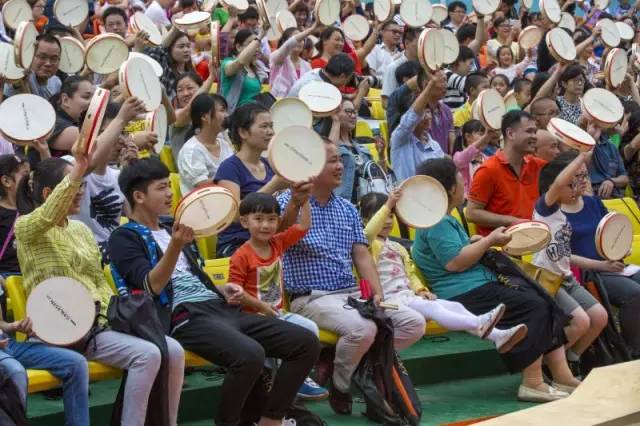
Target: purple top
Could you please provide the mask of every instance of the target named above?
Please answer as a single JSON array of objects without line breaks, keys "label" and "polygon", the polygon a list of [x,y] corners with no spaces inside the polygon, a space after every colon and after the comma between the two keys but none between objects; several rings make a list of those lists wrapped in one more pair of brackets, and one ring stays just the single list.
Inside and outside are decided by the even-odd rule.
[{"label": "purple top", "polygon": [[439,103],[438,101],[439,109],[431,109],[433,118],[429,132],[431,136],[440,146],[445,154],[450,154],[449,139],[449,133],[454,131],[453,122],[453,115],[449,107],[441,101]]}]

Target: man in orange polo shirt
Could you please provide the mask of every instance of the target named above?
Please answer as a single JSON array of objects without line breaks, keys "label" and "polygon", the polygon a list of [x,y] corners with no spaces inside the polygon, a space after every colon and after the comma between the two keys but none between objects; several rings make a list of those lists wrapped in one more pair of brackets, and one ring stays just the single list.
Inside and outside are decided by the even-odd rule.
[{"label": "man in orange polo shirt", "polygon": [[477,225],[478,233],[484,236],[489,234],[494,228],[512,225],[520,221],[531,219],[535,202],[539,198],[538,177],[541,169],[547,162],[534,156],[537,139],[536,135],[537,129],[533,118],[528,112],[515,110],[504,114],[502,122],[502,132],[505,147],[483,163],[474,175],[468,198],[467,219]]}]

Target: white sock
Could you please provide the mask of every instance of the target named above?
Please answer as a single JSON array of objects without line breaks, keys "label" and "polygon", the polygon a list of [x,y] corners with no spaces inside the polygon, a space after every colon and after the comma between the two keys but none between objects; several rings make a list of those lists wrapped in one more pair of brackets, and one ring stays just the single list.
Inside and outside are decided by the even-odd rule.
[{"label": "white sock", "polygon": [[489,340],[495,343],[495,342],[503,336],[508,331],[494,327],[493,329],[487,337],[487,340]]}]

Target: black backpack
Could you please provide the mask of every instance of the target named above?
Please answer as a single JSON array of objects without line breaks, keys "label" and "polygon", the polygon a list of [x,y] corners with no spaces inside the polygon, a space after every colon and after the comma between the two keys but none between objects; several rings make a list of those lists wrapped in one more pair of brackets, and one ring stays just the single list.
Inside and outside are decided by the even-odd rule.
[{"label": "black backpack", "polygon": [[580,372],[585,376],[594,368],[632,360],[630,350],[620,332],[615,320],[615,316],[606,291],[602,283],[602,279],[599,273],[588,270],[583,272],[583,280],[585,287],[601,304],[607,312],[609,320],[606,326],[598,337],[586,351],[581,355],[580,366]]}]

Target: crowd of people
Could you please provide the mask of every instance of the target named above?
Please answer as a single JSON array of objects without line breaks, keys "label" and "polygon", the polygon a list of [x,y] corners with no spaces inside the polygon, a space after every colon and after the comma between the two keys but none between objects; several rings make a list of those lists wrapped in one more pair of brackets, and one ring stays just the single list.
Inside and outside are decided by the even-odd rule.
[{"label": "crowd of people", "polygon": [[[20,82],[0,77],[0,99],[28,92],[48,100],[57,112],[54,130],[45,138],[17,146],[0,136],[0,271],[3,277],[21,275],[26,295],[48,278],[66,276],[83,284],[97,303],[99,315],[92,342],[78,350],[50,345],[33,336],[31,318],[9,321],[4,294],[0,368],[13,381],[25,410],[28,390],[26,369],[46,369],[62,381],[66,425],[89,425],[89,359],[127,371],[121,417],[122,425],[144,425],[151,412],[164,412],[163,424],[177,425],[186,349],[226,370],[214,413],[216,425],[290,425],[287,414],[295,399],[327,399],[336,414],[352,415],[351,378],[376,338],[376,325],[347,306],[349,297],[361,298],[357,279],[370,284],[374,306],[390,302],[399,308],[383,310],[393,325],[393,347],[399,352],[421,340],[427,320],[491,341],[510,372],[523,375],[516,397],[523,401],[544,402],[567,398],[582,382],[581,358],[611,320],[607,309],[582,285],[585,272],[597,271],[617,315],[622,337],[633,358],[640,358],[640,272],[626,275],[624,262],[605,260],[595,246],[596,227],[607,211],[603,201],[628,195],[635,199],[640,181],[640,100],[639,85],[640,5],[623,0],[602,10],[584,1],[561,0],[559,5],[574,21],[575,29],[564,29],[578,46],[576,61],[559,63],[542,38],[538,46],[524,50],[517,41],[522,28],[535,25],[544,35],[556,26],[543,12],[527,9],[523,2],[504,0],[492,15],[484,16],[459,0],[447,2],[448,17],[424,26],[452,32],[459,44],[457,59],[439,70],[428,70],[419,59],[420,28],[408,26],[398,12],[382,23],[375,17],[373,1],[340,0],[340,20],[324,26],[315,14],[314,0],[287,1],[297,27],[272,29],[253,0],[241,11],[242,1],[156,0],[90,0],[87,20],[75,28],[62,25],[55,17],[52,0],[28,0],[38,32],[33,62]],[[297,97],[306,84],[319,81],[333,85],[343,94],[339,107],[330,116],[315,117],[313,128],[322,137],[327,159],[321,174],[310,179],[292,183],[276,173],[265,154],[275,133],[270,108],[276,98]],[[71,36],[83,43],[105,32],[121,36],[132,51],[149,56],[161,66],[162,102],[168,117],[167,139],[139,125],[146,106],[121,87],[117,72],[103,76],[87,69],[70,76],[58,69],[63,53],[60,37]],[[174,192],[169,167],[176,163],[181,194],[213,183],[228,190],[240,204],[237,219],[217,236],[215,257],[231,259],[228,283],[217,287],[205,272],[192,229],[173,220]],[[532,264],[561,276],[561,287],[552,298],[519,281],[505,283],[485,260],[489,252],[510,242],[505,228],[532,219],[546,223],[551,231],[551,243],[533,256]],[[151,295],[165,335],[166,351],[144,339],[110,329],[103,319],[114,293],[102,270],[109,264],[120,293]],[[394,216],[403,180],[420,175],[433,177],[447,192],[446,215],[436,225],[412,232]],[[602,19],[623,22],[635,30],[634,38],[619,45],[630,57],[624,84],[614,89],[602,75],[607,52],[598,23]],[[605,129],[582,111],[581,98],[591,87],[605,87],[624,105],[624,119]],[[112,91],[94,151],[85,153],[78,144],[83,118],[98,87]],[[489,87],[515,99],[495,130],[472,113],[475,100]],[[579,152],[560,142],[546,127],[554,116],[581,126],[597,141],[592,152]],[[219,24],[219,51],[213,51],[207,29],[184,33],[174,20],[204,7]],[[368,36],[360,41],[349,40],[343,29],[343,20],[357,13],[371,22]],[[161,46],[151,45],[148,33],[130,25],[131,15],[142,12],[165,34]],[[162,368],[167,370],[165,407],[153,406],[154,381]],[[335,333],[339,338],[330,357],[320,356],[319,329]],[[16,33],[0,19],[0,42],[12,43]],[[373,138],[356,134],[359,120],[373,126]],[[160,142],[173,156],[160,158],[153,149]],[[262,388],[265,365],[272,375],[268,389]],[[25,341],[15,340],[16,331],[31,336]],[[467,221],[478,230],[470,236]]]}]

